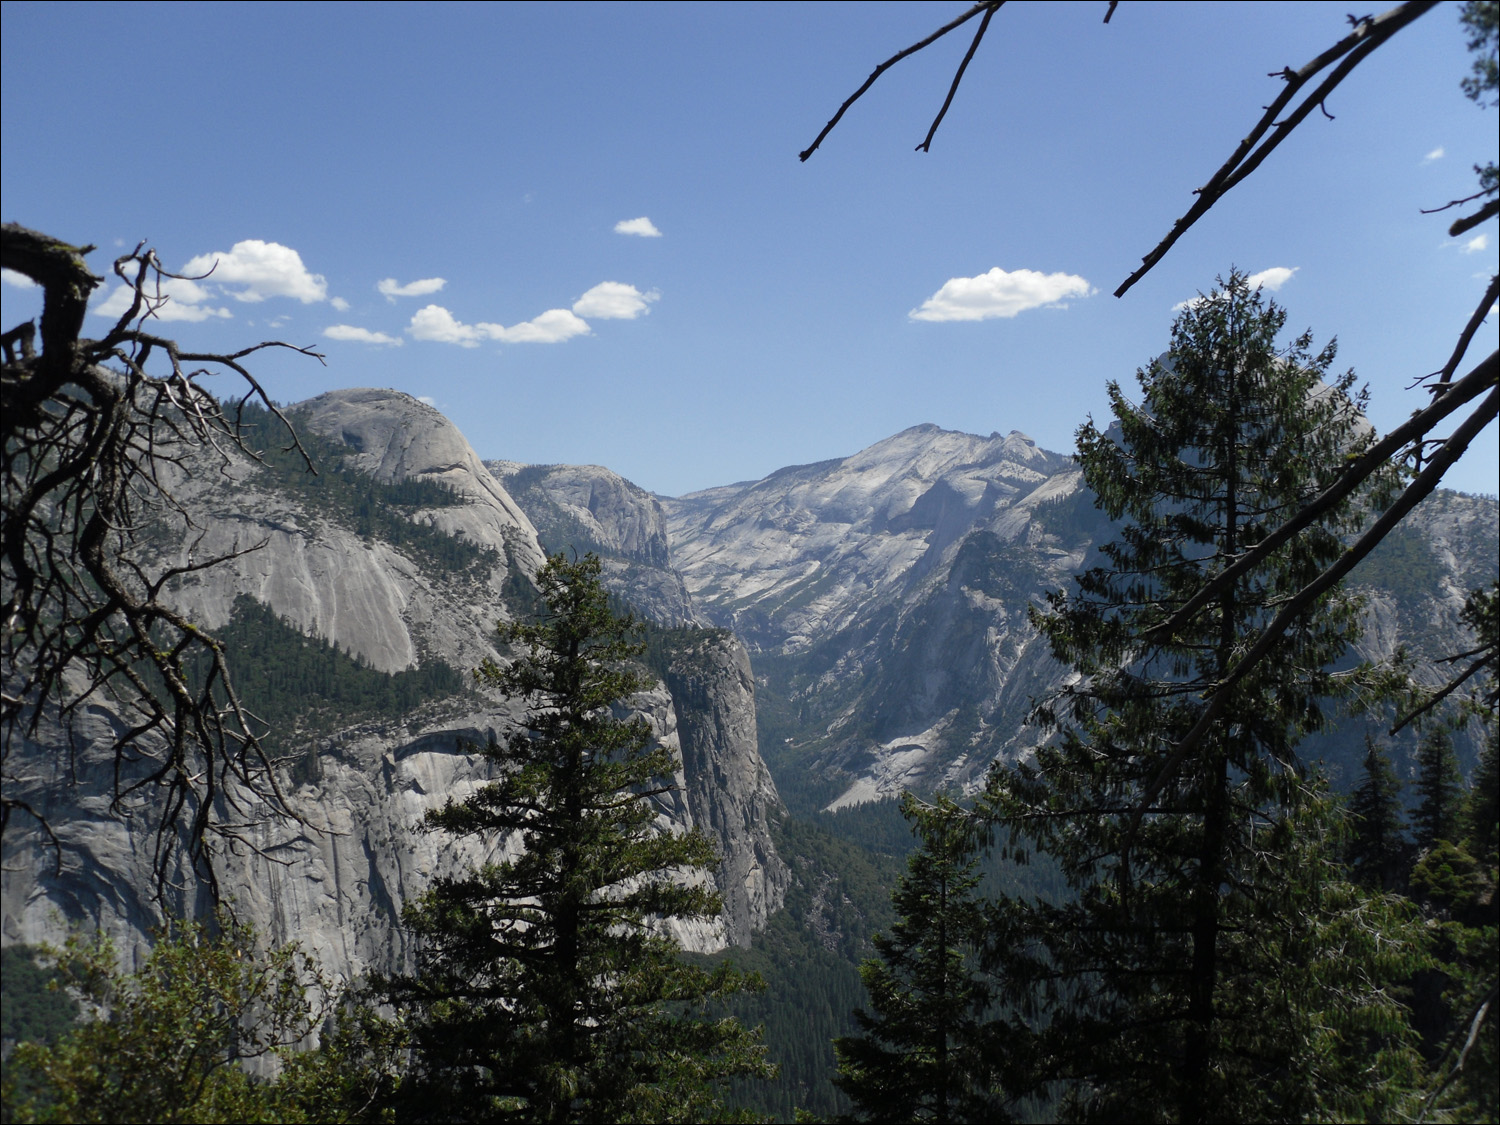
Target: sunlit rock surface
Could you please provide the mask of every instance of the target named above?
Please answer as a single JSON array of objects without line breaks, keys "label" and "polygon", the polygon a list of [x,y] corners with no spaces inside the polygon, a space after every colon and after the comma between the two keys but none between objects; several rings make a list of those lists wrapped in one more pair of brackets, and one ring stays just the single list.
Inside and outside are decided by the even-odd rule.
[{"label": "sunlit rock surface", "polygon": [[[437,573],[403,548],[357,532],[267,483],[267,470],[246,460],[173,481],[197,526],[169,541],[160,561],[179,565],[265,544],[187,579],[173,597],[209,629],[223,627],[239,594],[253,596],[304,633],[325,638],[385,673],[439,658],[462,672],[493,656],[494,623],[511,615],[503,592],[508,573],[534,574],[544,557],[531,521],[452,424],[434,409],[395,391],[356,390],[328,393],[292,409],[303,426],[350,449],[356,467],[390,484],[415,477],[443,481],[464,503],[411,513],[410,518],[494,551],[493,563],[462,573]],[[429,702],[402,719],[366,722],[319,733],[298,760],[277,772],[303,824],[276,818],[252,803],[223,817],[245,826],[218,856],[223,893],[238,914],[274,941],[297,940],[320,955],[329,971],[348,977],[409,965],[411,947],[399,913],[437,876],[502,855],[505,841],[459,841],[420,829],[423,813],[465,796],[492,777],[492,767],[472,748],[503,737],[523,718],[515,703],[479,692]],[[122,816],[112,812],[113,762],[107,750],[122,727],[115,713],[101,704],[76,724],[71,746],[61,737],[13,746],[8,771],[20,777],[6,796],[28,801],[55,835],[55,847],[33,821],[17,815],[5,834],[0,934],[5,942],[59,940],[71,923],[103,927],[138,955],[163,910],[189,914],[207,907],[207,888],[179,865],[170,870],[165,904],[155,902],[153,863],[160,808],[150,786],[125,799]],[[712,635],[661,686],[631,701],[683,762],[673,795],[658,808],[663,831],[701,827],[717,841],[723,860],[712,876],[726,903],[722,917],[677,926],[686,945],[701,952],[744,943],[780,905],[788,876],[769,836],[768,817],[780,802],[756,747],[754,694],[744,650],[733,637]],[[606,515],[618,543],[664,559],[665,536],[645,522],[634,540],[629,518]],[[684,592],[682,621],[696,620]]]}]

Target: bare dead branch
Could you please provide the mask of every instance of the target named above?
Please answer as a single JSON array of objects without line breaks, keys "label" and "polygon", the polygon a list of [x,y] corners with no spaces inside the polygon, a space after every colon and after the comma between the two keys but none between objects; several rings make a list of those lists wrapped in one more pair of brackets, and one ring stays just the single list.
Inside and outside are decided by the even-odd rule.
[{"label": "bare dead branch", "polygon": [[[1170,232],[1143,258],[1142,265],[1117,288],[1114,295],[1120,298],[1161,260],[1174,243],[1232,188],[1249,176],[1272,151],[1366,58],[1399,31],[1437,6],[1434,0],[1411,0],[1373,19],[1358,20],[1350,34],[1296,71],[1288,67],[1272,75],[1282,77],[1287,85],[1208,183],[1197,190],[1198,200],[1174,224]],[[1283,121],[1281,115],[1303,87],[1339,58],[1344,60]]]},{"label": "bare dead branch", "polygon": [[1500,213],[1500,199],[1489,201],[1480,211],[1459,219],[1451,225],[1448,232],[1450,237],[1457,237]]},{"label": "bare dead branch", "polygon": [[810,146],[799,154],[799,160],[805,162],[818,148],[852,104],[862,96],[886,70],[903,59],[925,48],[982,12],[991,13],[1003,4],[1005,0],[985,0],[985,2],[977,3],[969,10],[920,41],[906,48],[877,66],[865,81],[843,104],[823,128]]},{"label": "bare dead branch", "polygon": [[1484,296],[1476,307],[1461,334],[1449,359],[1439,373],[1438,387],[1447,386],[1467,351],[1474,336],[1487,317],[1490,309],[1500,295],[1500,274],[1492,277]]},{"label": "bare dead branch", "polygon": [[1493,668],[1496,660],[1492,651],[1488,657],[1475,661],[1461,673],[1452,679],[1422,704],[1398,719],[1387,733],[1393,736],[1419,718],[1435,709],[1465,683],[1485,668]]},{"label": "bare dead branch", "polygon": [[1482,189],[1477,192],[1462,198],[1453,200],[1439,207],[1430,209],[1421,209],[1420,214],[1432,214],[1439,213],[1457,206],[1461,206],[1489,194],[1488,190]]},{"label": "bare dead branch", "polygon": [[[179,853],[216,893],[215,849],[244,836],[242,820],[269,812],[298,821],[248,713],[233,687],[224,645],[169,604],[174,580],[241,556],[254,547],[181,564],[148,561],[143,551],[164,526],[191,530],[195,525],[172,482],[214,460],[223,470],[235,456],[258,456],[246,443],[241,422],[243,405],[255,398],[286,425],[285,418],[241,360],[266,348],[286,348],[322,360],[313,349],[270,340],[226,355],[181,351],[175,342],[143,327],[167,299],[161,281],[172,276],[144,243],[114,263],[114,273],[131,287],[130,309],[99,341],[80,337],[88,296],[101,280],[86,269],[81,250],[11,223],[3,227],[3,263],[43,285],[41,355],[34,354],[23,326],[8,333],[0,386],[4,497],[0,557],[3,674],[0,830],[14,811],[37,815],[13,791],[12,755],[17,740],[60,732],[71,754],[83,709],[100,702],[117,723],[111,747],[114,810],[128,816],[138,796],[154,820],[156,891],[163,894]],[[229,409],[199,383],[201,377],[226,370],[243,379],[247,389]],[[312,465],[289,424],[289,443]]]},{"label": "bare dead branch", "polygon": [[986,10],[976,33],[968,49],[955,74],[946,97],[925,138],[917,147],[918,151],[928,152],[933,138],[951,104],[968,65],[972,59],[998,6],[997,3]]}]

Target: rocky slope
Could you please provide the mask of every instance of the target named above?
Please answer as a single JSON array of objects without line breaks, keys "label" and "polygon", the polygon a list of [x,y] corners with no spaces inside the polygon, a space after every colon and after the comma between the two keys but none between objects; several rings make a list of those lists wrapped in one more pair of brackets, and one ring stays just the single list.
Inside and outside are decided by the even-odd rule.
[{"label": "rocky slope", "polygon": [[[1069,459],[1041,450],[1020,433],[983,437],[917,426],[845,459],[783,469],[765,478],[664,500],[674,562],[707,617],[747,638],[757,671],[762,748],[792,809],[835,808],[898,796],[904,788],[972,787],[992,761],[1022,752],[1032,736],[1024,721],[1032,701],[1057,688],[1069,672],[1054,663],[1026,617],[1047,591],[1067,585],[1101,535],[1110,534]],[[1369,597],[1363,657],[1379,660],[1405,644],[1428,678],[1464,634],[1457,617],[1466,591],[1495,577],[1497,524],[1495,501],[1446,493],[1433,497],[1353,578]],[[1321,750],[1340,762],[1362,744],[1366,723],[1353,722]]]},{"label": "rocky slope", "polygon": [[611,589],[627,596],[632,608],[643,618],[669,628],[707,625],[671,561],[665,514],[659,499],[627,480],[601,466],[531,465],[494,459],[484,463],[527,514],[546,550],[594,551],[603,561],[606,580]]},{"label": "rocky slope", "polygon": [[1067,542],[1048,531],[1036,513],[1053,511],[1078,489],[1079,474],[1067,458],[1042,450],[1020,432],[980,437],[923,424],[844,459],[780,470],[766,478],[664,501],[676,564],[708,617],[748,639],[761,687],[762,744],[795,807],[833,807],[899,795],[903,788],[972,783],[997,753],[994,740],[1015,738],[1030,691],[1059,673],[1038,655],[1026,608],[1078,567],[1086,542]]},{"label": "rocky slope", "polygon": [[[293,409],[303,430],[326,438],[352,469],[387,485],[439,481],[447,490],[362,523],[328,499],[336,489],[289,488],[267,467],[239,460],[226,472],[201,472],[173,482],[199,526],[156,535],[163,563],[205,559],[263,542],[260,548],[194,575],[174,596],[211,629],[229,625],[239,596],[250,595],[304,634],[324,638],[383,674],[441,662],[461,671],[498,654],[492,643],[494,621],[509,619],[516,578],[534,573],[544,557],[532,521],[441,414],[398,392],[355,390],[329,393]],[[306,823],[297,824],[246,808],[242,836],[219,856],[223,885],[236,910],[274,940],[297,939],[321,955],[328,970],[347,976],[402,966],[410,954],[398,913],[435,875],[497,855],[505,843],[456,842],[418,829],[423,812],[471,792],[488,778],[488,765],[470,749],[514,728],[522,717],[513,702],[471,690],[444,694],[397,718],[309,714],[295,726],[304,745],[280,773]],[[112,768],[105,751],[120,720],[102,705],[87,713],[70,753],[58,743],[12,747],[20,782],[7,794],[24,799],[47,818],[56,846],[31,824],[11,824],[5,835],[0,933],[5,942],[58,940],[67,924],[88,920],[138,949],[162,914],[152,899],[151,849],[159,811],[149,791],[134,793],[119,816],[111,811]],[[666,684],[630,701],[682,760],[677,792],[658,808],[662,828],[701,826],[718,839],[724,859],[713,876],[726,902],[722,918],[680,928],[687,947],[705,951],[746,942],[781,903],[788,875],[771,842],[767,821],[780,802],[756,745],[754,690],[744,649],[731,636],[698,632],[666,653]],[[177,911],[203,908],[205,887],[180,869],[168,905]],[[664,539],[646,536],[635,546],[664,555]],[[464,544],[463,565],[436,565]]]}]

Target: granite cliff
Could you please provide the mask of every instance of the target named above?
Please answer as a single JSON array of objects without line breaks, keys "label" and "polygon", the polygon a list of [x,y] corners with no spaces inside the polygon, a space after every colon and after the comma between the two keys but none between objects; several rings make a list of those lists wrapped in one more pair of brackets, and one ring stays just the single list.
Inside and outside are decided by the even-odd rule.
[{"label": "granite cliff", "polygon": [[[302,431],[322,441],[324,482],[278,477],[272,466],[239,458],[224,472],[185,472],[171,483],[197,525],[158,527],[151,536],[154,566],[257,548],[192,576],[173,593],[177,602],[210,630],[230,627],[250,597],[280,617],[289,636],[326,640],[335,659],[390,675],[439,664],[460,672],[497,653],[492,626],[517,612],[517,591],[545,558],[533,523],[451,423],[436,411],[397,391],[352,390],[328,393],[291,409]],[[487,858],[505,843],[456,842],[418,827],[423,813],[484,783],[489,766],[471,748],[504,734],[522,718],[515,702],[459,687],[396,716],[308,707],[277,738],[288,755],[280,773],[303,824],[249,810],[239,837],[218,856],[222,884],[236,911],[275,940],[299,939],[337,973],[352,976],[407,964],[409,941],[399,925],[399,910],[437,874]],[[103,704],[90,709],[66,748],[61,737],[12,747],[17,795],[45,816],[56,846],[33,824],[12,824],[6,833],[0,930],[6,943],[58,939],[67,924],[87,920],[138,950],[162,913],[152,897],[151,846],[159,811],[149,790],[138,791],[112,812],[112,765],[105,752],[121,720]],[[679,928],[686,947],[706,951],[747,942],[781,903],[788,875],[770,839],[768,820],[780,802],[757,748],[753,683],[744,649],[731,635],[694,630],[666,651],[666,683],[629,701],[683,761],[675,792],[657,807],[662,828],[701,826],[718,840],[723,860],[713,876],[726,902],[721,918]],[[368,499],[335,502],[340,475],[393,487],[415,481],[441,485],[370,513]],[[180,913],[205,907],[206,888],[180,867],[166,906]],[[620,543],[665,557],[665,537],[614,528]],[[699,621],[683,591],[673,625]]]},{"label": "granite cliff", "polygon": [[664,509],[657,497],[601,466],[533,465],[494,460],[484,463],[522,507],[536,528],[540,542],[549,550],[594,551],[603,561],[606,580],[612,589],[628,596],[632,609],[643,618],[666,627],[708,625],[672,562]]}]

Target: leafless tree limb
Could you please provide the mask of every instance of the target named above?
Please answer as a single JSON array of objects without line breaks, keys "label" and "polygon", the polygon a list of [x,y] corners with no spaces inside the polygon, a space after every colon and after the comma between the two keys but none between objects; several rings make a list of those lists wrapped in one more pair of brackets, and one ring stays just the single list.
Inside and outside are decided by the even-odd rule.
[{"label": "leafless tree limb", "polygon": [[[903,59],[925,48],[982,12],[986,13],[986,20],[1003,4],[1005,0],[987,0],[976,4],[969,10],[920,41],[906,48],[877,66],[861,86],[844,102],[818,135],[812,144],[799,154],[799,160],[805,162],[819,147],[826,136],[830,133],[853,103],[859,99],[887,69]],[[959,82],[956,78],[949,94],[950,102]],[[963,66],[958,74],[961,78]],[[970,55],[974,52],[971,46]]]},{"label": "leafless tree limb", "polygon": [[1459,199],[1452,200],[1447,203],[1435,208],[1419,210],[1421,214],[1434,214],[1472,202],[1488,194],[1488,190],[1482,189],[1480,191]]},{"label": "leafless tree limb", "polygon": [[1457,220],[1449,227],[1449,237],[1457,237],[1500,213],[1500,199],[1489,201],[1480,211]]},{"label": "leafless tree limb", "polygon": [[964,74],[982,39],[993,15],[1000,5],[996,3],[989,6],[985,11],[979,27],[968,49],[955,74],[946,97],[925,138],[917,147],[918,151],[928,152],[934,136],[949,108],[960,84]]},{"label": "leafless tree limb", "polygon": [[[1357,20],[1351,33],[1296,71],[1288,67],[1272,74],[1283,78],[1287,85],[1208,183],[1197,190],[1198,200],[1174,225],[1166,237],[1143,258],[1142,265],[1115,290],[1114,296],[1121,297],[1160,261],[1175,242],[1225,194],[1255,171],[1268,155],[1364,60],[1399,31],[1437,6],[1435,0],[1411,0],[1377,17]],[[1281,116],[1297,94],[1322,71],[1339,59],[1344,60],[1283,120]]]},{"label": "leafless tree limb", "polygon": [[1487,657],[1475,661],[1461,673],[1452,679],[1418,707],[1404,715],[1387,732],[1393,736],[1424,715],[1431,712],[1469,680],[1481,671],[1494,665],[1494,655],[1492,651]]},{"label": "leafless tree limb", "polygon": [[1484,296],[1475,308],[1459,337],[1450,358],[1438,374],[1437,387],[1446,387],[1455,373],[1476,333],[1489,314],[1490,309],[1500,295],[1500,275],[1492,277]]},{"label": "leafless tree limb", "polygon": [[[162,894],[180,853],[216,893],[215,847],[244,834],[235,822],[263,808],[297,819],[230,677],[224,645],[168,603],[173,580],[247,553],[251,548],[181,566],[142,564],[142,553],[166,521],[181,530],[195,526],[171,483],[215,461],[223,468],[233,453],[255,455],[244,443],[239,409],[255,398],[286,425],[286,420],[241,360],[267,348],[286,348],[322,360],[318,352],[273,340],[226,355],[182,351],[175,342],[146,330],[145,324],[166,300],[161,279],[173,277],[143,244],[114,263],[114,272],[131,287],[131,306],[99,341],[81,337],[89,295],[102,279],[88,271],[80,249],[11,223],[3,227],[3,265],[34,280],[45,290],[38,355],[25,324],[6,333],[0,392],[4,501],[0,545],[3,693],[0,697],[0,780],[0,831],[14,812],[41,820],[30,804],[13,795],[16,740],[62,737],[71,745],[85,707],[101,702],[122,726],[113,743],[113,808],[122,812],[133,795],[151,796],[158,894]],[[226,406],[198,382],[218,370],[235,373],[249,389]],[[289,447],[302,448],[288,424]]]}]

